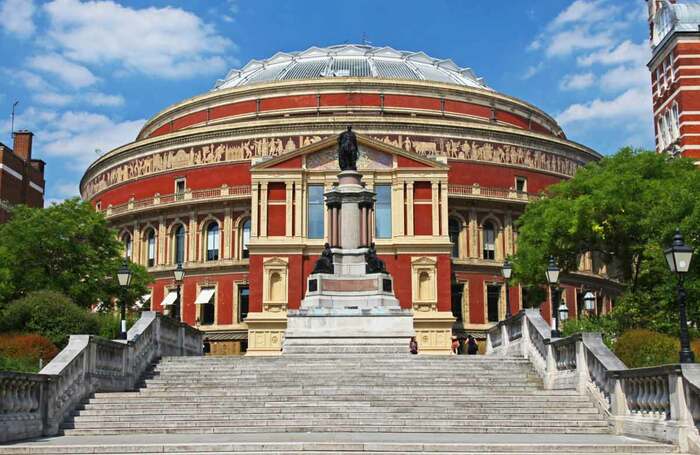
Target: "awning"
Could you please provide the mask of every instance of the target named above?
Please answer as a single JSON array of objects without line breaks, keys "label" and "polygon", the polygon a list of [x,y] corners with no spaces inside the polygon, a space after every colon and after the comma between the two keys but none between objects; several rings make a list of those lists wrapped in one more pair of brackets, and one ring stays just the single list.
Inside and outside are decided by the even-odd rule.
[{"label": "awning", "polygon": [[142,308],[144,304],[150,300],[151,296],[150,292],[149,294],[142,295],[136,302],[136,306],[139,308]]},{"label": "awning", "polygon": [[195,301],[195,304],[209,304],[215,292],[215,288],[203,288],[200,292]]},{"label": "awning", "polygon": [[166,296],[161,303],[161,306],[168,306],[173,305],[177,298],[177,293],[174,291],[170,291]]},{"label": "awning", "polygon": [[205,341],[242,341],[248,339],[247,332],[217,332],[213,333],[209,332],[204,332],[203,339]]}]

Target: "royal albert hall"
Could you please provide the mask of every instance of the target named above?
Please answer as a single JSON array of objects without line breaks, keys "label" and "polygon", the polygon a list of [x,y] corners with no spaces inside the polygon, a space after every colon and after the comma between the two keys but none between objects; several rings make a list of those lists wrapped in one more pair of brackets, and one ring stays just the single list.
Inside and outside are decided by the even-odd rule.
[{"label": "royal albert hall", "polygon": [[[506,314],[506,292],[501,271],[504,260],[517,249],[516,219],[547,186],[572,176],[579,167],[601,156],[593,150],[568,140],[555,120],[537,107],[489,88],[469,69],[420,53],[361,45],[341,45],[275,55],[229,72],[211,91],[170,106],[147,121],[135,140],[101,156],[85,171],[80,191],[118,231],[130,259],[145,266],[154,278],[150,294],[143,297],[156,312],[179,304],[183,320],[205,331],[213,353],[279,354],[284,334],[287,309],[299,308],[309,275],[329,234],[329,220],[323,194],[337,182],[337,136],[351,124],[359,145],[358,169],[367,188],[376,193],[376,203],[370,214],[376,250],[394,279],[395,293],[402,307],[411,309],[421,352],[450,353],[451,337],[471,333],[479,338]],[[619,288],[590,254],[582,256],[579,271],[560,277],[570,318],[582,313],[584,291],[596,294],[596,312],[607,312]],[[508,297],[513,314],[530,302],[526,289],[513,284]],[[185,270],[179,303],[173,273],[179,263]],[[542,304],[543,316],[550,318],[549,299]]]}]

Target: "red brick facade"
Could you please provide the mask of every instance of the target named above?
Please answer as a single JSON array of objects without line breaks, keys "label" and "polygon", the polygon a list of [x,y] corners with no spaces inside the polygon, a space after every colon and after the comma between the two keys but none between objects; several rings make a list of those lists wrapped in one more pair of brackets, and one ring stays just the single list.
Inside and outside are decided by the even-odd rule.
[{"label": "red brick facade", "polygon": [[43,207],[44,201],[44,171],[45,163],[41,160],[32,159],[32,153],[33,133],[26,131],[18,131],[13,134],[13,149],[0,142],[0,223],[8,220],[8,208],[14,205],[22,204],[32,207]]}]

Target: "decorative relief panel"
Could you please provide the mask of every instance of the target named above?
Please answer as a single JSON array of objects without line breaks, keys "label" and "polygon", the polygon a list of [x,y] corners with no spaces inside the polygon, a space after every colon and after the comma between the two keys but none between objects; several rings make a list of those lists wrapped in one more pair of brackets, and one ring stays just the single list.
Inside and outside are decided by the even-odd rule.
[{"label": "decorative relief panel", "polygon": [[437,261],[435,257],[415,257],[411,259],[412,273],[412,285],[413,307],[414,311],[424,312],[433,311],[437,311],[437,294],[436,271]]},{"label": "decorative relief panel", "polygon": [[[177,169],[201,165],[248,160],[253,158],[278,156],[321,141],[323,137],[315,135],[255,139],[209,144],[160,152],[144,157],[131,160],[100,173],[86,182],[83,195],[88,198],[112,186],[133,179],[173,169]],[[441,156],[450,158],[522,166],[572,176],[578,167],[585,163],[573,159],[529,148],[482,141],[399,135],[369,136],[375,140],[427,157]],[[361,146],[358,167],[362,170],[376,165],[382,168],[391,167],[390,156],[381,152],[372,151]],[[323,152],[311,155],[309,165],[317,169],[332,169],[335,164],[334,148]]]},{"label": "decorative relief panel", "polygon": [[263,312],[279,312],[286,311],[287,305],[287,282],[288,258],[273,257],[263,259]]},{"label": "decorative relief panel", "polygon": [[[393,165],[393,157],[389,154],[370,149],[360,143],[357,164],[358,170],[369,169],[373,170],[380,169],[391,169]],[[316,170],[339,170],[337,151],[335,147],[324,150],[311,154],[306,157],[306,165],[307,169]]]}]

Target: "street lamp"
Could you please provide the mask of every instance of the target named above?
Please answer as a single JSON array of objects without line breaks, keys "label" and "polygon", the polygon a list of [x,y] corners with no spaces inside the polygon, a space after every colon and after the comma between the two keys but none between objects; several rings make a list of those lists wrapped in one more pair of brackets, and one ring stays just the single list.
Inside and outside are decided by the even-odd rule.
[{"label": "street lamp", "polygon": [[506,300],[506,312],[505,316],[508,320],[512,315],[510,306],[509,287],[509,280],[512,274],[512,264],[506,259],[502,267],[502,275],[504,279],[505,286]]},{"label": "street lamp", "polygon": [[546,271],[546,275],[550,290],[550,302],[552,310],[553,326],[551,333],[551,338],[559,338],[560,336],[558,324],[558,298],[559,294],[556,289],[556,285],[559,277],[560,271],[552,255],[550,256],[549,263]]},{"label": "street lamp", "polygon": [[568,313],[569,315],[568,306],[564,303],[563,303],[559,305],[558,310],[559,316],[559,320],[563,322],[567,320],[568,320]]},{"label": "street lamp", "polygon": [[121,314],[120,335],[120,339],[125,340],[127,339],[126,321],[126,305],[127,291],[131,281],[132,273],[128,266],[126,258],[117,273],[117,276],[119,284],[122,289],[122,297],[120,300]]},{"label": "street lamp", "polygon": [[684,275],[688,272],[693,253],[693,248],[685,245],[679,229],[677,228],[674,236],[672,246],[665,250],[665,254],[670,270],[677,274],[677,295],[679,310],[681,348],[680,353],[680,363],[694,363],[694,354],[690,348],[686,309],[686,292],[684,286]]},{"label": "street lamp", "polygon": [[594,294],[592,292],[588,291],[584,296],[583,298],[584,302],[584,306],[587,311],[589,316],[591,315],[595,308],[596,299]]},{"label": "street lamp", "polygon": [[181,285],[184,278],[185,272],[183,268],[181,263],[178,263],[177,267],[174,271],[174,279],[177,286],[177,292],[176,303],[174,303],[173,309],[170,315],[175,319],[179,321],[180,317],[179,311],[181,298]]}]

